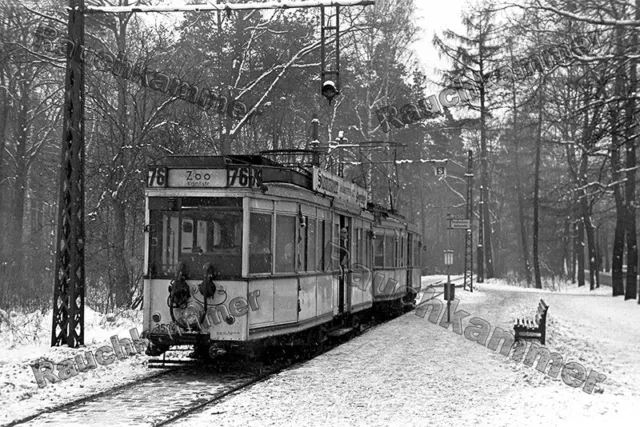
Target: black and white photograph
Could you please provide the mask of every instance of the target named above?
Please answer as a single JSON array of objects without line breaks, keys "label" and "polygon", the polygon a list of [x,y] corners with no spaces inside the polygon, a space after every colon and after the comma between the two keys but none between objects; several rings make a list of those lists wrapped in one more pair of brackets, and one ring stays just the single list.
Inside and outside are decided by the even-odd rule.
[{"label": "black and white photograph", "polygon": [[640,397],[640,153],[640,0],[119,0],[0,0],[0,426],[428,427],[638,426]]}]

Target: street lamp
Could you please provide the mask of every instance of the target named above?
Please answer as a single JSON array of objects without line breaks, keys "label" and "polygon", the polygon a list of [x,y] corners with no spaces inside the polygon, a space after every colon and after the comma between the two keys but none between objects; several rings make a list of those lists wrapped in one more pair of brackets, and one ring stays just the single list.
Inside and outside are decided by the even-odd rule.
[{"label": "street lamp", "polygon": [[331,103],[332,99],[340,93],[338,88],[337,87],[336,83],[330,80],[328,80],[323,83],[321,92],[324,97]]}]

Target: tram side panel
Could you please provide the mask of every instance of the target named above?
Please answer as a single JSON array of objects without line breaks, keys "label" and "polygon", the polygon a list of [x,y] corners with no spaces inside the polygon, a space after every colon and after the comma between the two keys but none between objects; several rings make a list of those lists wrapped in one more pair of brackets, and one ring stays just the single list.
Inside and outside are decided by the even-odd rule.
[{"label": "tram side panel", "polygon": [[300,307],[298,317],[300,322],[315,318],[317,314],[317,276],[304,276],[299,278],[299,301]]}]

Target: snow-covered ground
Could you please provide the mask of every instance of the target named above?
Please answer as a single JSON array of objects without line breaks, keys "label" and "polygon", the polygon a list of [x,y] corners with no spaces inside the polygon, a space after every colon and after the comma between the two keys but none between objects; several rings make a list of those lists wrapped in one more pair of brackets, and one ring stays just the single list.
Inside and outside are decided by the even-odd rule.
[{"label": "snow-covered ground", "polygon": [[85,311],[85,348],[50,347],[51,335],[52,311],[43,316],[40,312],[28,313],[12,313],[10,326],[5,322],[0,325],[0,341],[2,345],[0,352],[0,424],[32,415],[49,408],[112,388],[139,378],[155,374],[158,370],[151,370],[146,367],[148,358],[145,354],[133,355],[105,366],[98,364],[96,368],[80,373],[76,376],[54,384],[47,381],[45,388],[38,387],[31,365],[44,359],[56,363],[89,352],[93,353],[102,346],[111,346],[110,337],[131,338],[130,329],[134,328],[142,334],[142,311],[127,311],[115,314],[115,321],[107,321],[107,316],[98,313],[87,307]]},{"label": "snow-covered ground", "polygon": [[[564,362],[575,361],[608,377],[592,394],[568,386],[559,378],[553,379],[533,368],[509,359],[436,324],[410,313],[378,327],[323,355],[286,371],[228,398],[211,409],[184,421],[184,425],[395,425],[476,426],[600,425],[610,421],[617,426],[635,426],[631,404],[640,402],[640,307],[636,302],[610,297],[611,288],[590,291],[564,283],[554,283],[554,291],[542,291],[509,286],[503,281],[492,280],[476,285],[473,294],[457,288],[458,308],[505,330],[512,330],[514,317],[534,313],[539,299],[543,298],[549,306],[547,348],[564,356]],[[108,344],[111,336],[128,337],[130,328],[141,328],[139,313],[129,312],[117,316],[115,322],[108,322],[99,314],[89,311],[86,317],[85,339],[88,349],[49,348],[51,318],[33,315],[30,325],[20,328],[22,336],[7,332],[7,324],[2,325],[0,338],[7,346],[0,351],[0,424],[154,373],[146,367],[147,356],[139,355],[98,368],[56,384],[38,388],[29,363],[42,357],[57,362]],[[27,321],[28,315],[19,315],[11,320],[16,324]],[[439,278],[424,277],[423,283],[432,283]],[[40,341],[26,342],[29,336],[38,336]]]}]

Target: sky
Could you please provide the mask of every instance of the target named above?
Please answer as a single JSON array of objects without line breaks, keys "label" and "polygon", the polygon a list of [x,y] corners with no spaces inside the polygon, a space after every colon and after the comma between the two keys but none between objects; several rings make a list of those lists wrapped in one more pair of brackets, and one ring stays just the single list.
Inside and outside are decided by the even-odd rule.
[{"label": "sky", "polygon": [[465,29],[461,22],[461,12],[471,0],[449,0],[443,1],[421,0],[416,0],[416,19],[418,27],[421,28],[421,38],[413,47],[420,62],[427,75],[432,78],[436,77],[434,70],[436,68],[447,68],[448,64],[446,60],[439,58],[436,48],[432,44],[433,37],[436,32],[441,35],[443,30],[450,29],[458,33],[464,33]]}]

